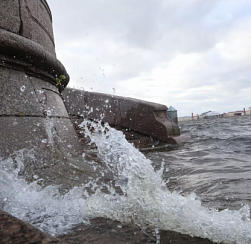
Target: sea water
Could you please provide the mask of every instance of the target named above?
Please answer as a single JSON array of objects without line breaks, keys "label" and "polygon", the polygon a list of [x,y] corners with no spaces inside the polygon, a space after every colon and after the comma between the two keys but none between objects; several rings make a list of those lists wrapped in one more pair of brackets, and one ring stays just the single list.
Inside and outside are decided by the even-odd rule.
[{"label": "sea water", "polygon": [[[250,162],[249,156],[251,132],[249,116],[242,119],[220,119],[212,121],[200,121],[181,124],[182,133],[190,137],[189,141],[178,146],[171,151],[154,152],[143,154],[126,141],[122,133],[111,128],[107,125],[96,124],[85,121],[81,125],[86,134],[97,147],[97,160],[108,170],[113,173],[114,185],[106,183],[107,192],[102,191],[100,185],[91,179],[89,183],[76,186],[63,193],[57,183],[42,188],[39,183],[42,179],[35,175],[33,183],[27,183],[19,173],[23,166],[24,155],[32,157],[33,153],[24,149],[14,154],[8,159],[0,161],[0,208],[46,232],[55,235],[66,233],[77,224],[88,223],[89,218],[102,217],[118,220],[124,223],[135,223],[143,229],[149,227],[155,228],[157,233],[159,229],[172,230],[182,233],[207,238],[215,242],[236,243],[243,244],[251,243],[251,230],[249,192],[248,188],[250,176]],[[78,159],[84,164],[88,163],[85,154]],[[93,192],[89,193],[86,188],[92,186]],[[90,125],[93,129],[89,131]],[[120,192],[116,190],[119,186]]]},{"label": "sea water", "polygon": [[156,163],[154,165],[161,164],[163,159],[169,171],[165,172],[163,177],[169,179],[168,188],[172,190],[176,190],[180,192],[184,195],[193,192],[200,197],[204,205],[220,209],[230,208],[231,209],[238,209],[244,204],[251,205],[251,116],[241,116],[243,117],[222,118],[210,120],[206,119],[202,120],[188,122],[180,124],[182,135],[189,135],[189,141],[169,152],[148,153],[147,157]]}]

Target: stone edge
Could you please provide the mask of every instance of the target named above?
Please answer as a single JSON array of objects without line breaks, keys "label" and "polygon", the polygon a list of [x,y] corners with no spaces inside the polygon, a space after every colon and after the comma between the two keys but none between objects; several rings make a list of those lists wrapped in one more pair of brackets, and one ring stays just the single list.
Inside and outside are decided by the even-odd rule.
[{"label": "stone edge", "polygon": [[[63,89],[67,86],[70,78],[65,68],[60,61],[48,52],[44,50],[42,46],[28,39],[13,33],[0,29],[0,52],[6,55],[6,60],[5,57],[1,57],[0,65],[5,66],[5,62],[15,66],[16,64],[16,68],[21,67],[34,75],[40,77],[45,75],[47,79],[51,84],[57,85],[56,78],[63,74],[66,78],[61,81],[60,88]],[[13,57],[11,59],[8,57]]]}]

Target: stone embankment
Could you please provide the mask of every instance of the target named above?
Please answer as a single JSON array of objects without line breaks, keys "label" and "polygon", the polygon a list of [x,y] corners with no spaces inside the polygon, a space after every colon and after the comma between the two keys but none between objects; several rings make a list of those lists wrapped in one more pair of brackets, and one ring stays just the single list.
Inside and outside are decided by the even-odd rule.
[{"label": "stone embankment", "polygon": [[178,125],[167,117],[167,106],[137,99],[105,94],[101,93],[89,92],[81,90],[66,88],[63,93],[63,98],[69,115],[74,125],[80,124],[85,118],[94,121],[101,121],[104,123],[108,123],[110,126],[122,131],[125,135],[128,141],[134,143],[135,146],[139,148],[150,147],[154,145],[173,144],[177,144],[173,137],[180,135],[180,131]]},{"label": "stone embankment", "polygon": [[101,218],[92,219],[89,225],[80,225],[75,227],[69,234],[61,236],[57,238],[51,236],[12,216],[0,209],[0,243],[3,244],[85,244],[108,244],[112,243],[121,244],[135,244],[156,243],[156,239],[160,237],[160,243],[189,244],[187,243],[202,244],[213,244],[209,240],[196,237],[192,237],[187,235],[183,235],[173,231],[164,231],[160,230],[160,232],[156,237],[156,233],[150,229],[143,232],[139,227],[132,225],[125,225],[117,221]]},{"label": "stone embankment", "polygon": [[[43,158],[44,163],[48,161],[55,165],[66,155],[70,154],[74,154],[73,149],[69,149],[68,145],[72,145],[76,152],[80,149],[80,144],[78,138],[60,95],[58,87],[62,90],[69,82],[69,76],[64,67],[56,58],[52,26],[52,16],[47,2],[43,0],[39,1],[18,1],[11,0],[7,1],[0,1],[0,82],[1,86],[0,95],[0,157],[4,158],[23,148],[26,148],[34,152],[34,157],[38,159]],[[34,163],[37,163],[36,167],[44,168],[41,162],[30,162],[29,167],[33,168]],[[63,74],[65,79],[58,85],[55,78]]]},{"label": "stone embankment", "polygon": [[[66,90],[64,94],[65,105],[60,94],[69,83],[69,76],[64,67],[56,57],[52,25],[52,16],[46,0],[29,1],[21,0],[9,0],[0,2],[0,97],[0,158],[5,159],[21,149],[25,148],[33,154],[23,158],[24,167],[22,172],[27,181],[32,181],[34,174],[40,175],[47,183],[54,182],[56,175],[60,170],[62,162],[67,166],[67,158],[77,156],[83,152],[84,148],[74,127],[72,122],[79,122],[85,118],[92,120],[99,119],[102,113],[102,120],[123,131],[131,141],[137,137],[151,138],[167,143],[174,143],[173,136],[179,134],[178,126],[166,118],[166,106],[138,100],[95,93],[89,93],[80,91]],[[145,236],[136,226],[128,226],[119,231],[113,231],[117,223],[109,220],[100,219],[93,221],[91,226],[82,226],[86,231],[79,233],[77,228],[73,234],[62,237],[67,243],[84,243],[86,234],[91,243],[110,243],[115,238],[120,238],[117,243],[139,243],[155,243],[157,238],[152,239],[151,235]],[[0,243],[4,244],[27,243],[63,243],[63,242],[44,233],[0,210]],[[163,233],[163,240],[170,241],[168,232]],[[179,240],[175,232],[173,240]],[[204,240],[196,243],[211,243]],[[65,76],[59,81],[55,78]],[[128,236],[128,227],[132,233]],[[86,107],[93,108],[92,112]],[[175,243],[187,243],[181,241]],[[139,234],[134,236],[134,232]]]},{"label": "stone embankment", "polygon": [[32,244],[62,244],[66,243],[41,231],[26,223],[12,216],[5,212],[0,209],[0,243],[3,244],[25,244],[23,243]]}]

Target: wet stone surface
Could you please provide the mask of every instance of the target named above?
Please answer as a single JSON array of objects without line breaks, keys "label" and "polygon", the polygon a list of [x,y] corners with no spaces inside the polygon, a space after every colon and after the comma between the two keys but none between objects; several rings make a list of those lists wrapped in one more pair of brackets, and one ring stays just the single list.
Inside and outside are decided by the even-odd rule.
[{"label": "wet stone surface", "polygon": [[170,136],[179,135],[179,128],[168,119],[166,114],[167,108],[165,105],[150,102],[132,98],[111,95],[100,93],[83,91],[81,90],[68,88],[63,91],[63,97],[68,113],[72,119],[83,118],[96,121],[102,120],[103,123],[109,123],[109,125],[123,128],[127,128],[138,133],[145,135],[149,138],[150,137],[172,144],[177,144]]},{"label": "wet stone surface", "polygon": [[41,45],[48,51],[52,54],[55,55],[54,39],[52,25],[52,18],[50,10],[48,5],[45,0],[30,1],[20,1],[20,5],[22,25],[22,30],[20,34],[25,37]]},{"label": "wet stone surface", "polygon": [[[138,227],[133,225],[125,225],[117,221],[113,221],[108,219],[102,218],[95,218],[90,221],[90,225],[80,225],[74,228],[71,233],[58,237],[63,241],[70,244],[94,243],[99,244],[108,244],[112,243],[121,244],[136,244],[140,243],[144,244],[157,243],[156,235],[154,230],[148,230],[144,232]],[[160,244],[172,243],[173,244],[187,244],[191,243],[196,244],[211,244],[214,243],[208,240],[196,237],[192,237],[187,235],[183,235],[173,231],[160,231]]]},{"label": "wet stone surface", "polygon": [[[16,218],[5,212],[0,209],[0,243],[3,244],[50,244],[54,243],[63,244],[81,244],[86,243],[95,244],[108,244],[112,243],[121,244],[137,244],[141,243],[147,244],[156,243],[165,244],[169,243],[176,244],[187,244],[191,243],[196,244],[213,244],[208,239],[204,239],[181,234],[173,231],[165,231],[161,230],[157,236],[154,230],[148,230],[142,231],[138,226],[130,225],[125,225],[117,221],[103,218],[98,218],[92,219],[88,225],[78,225],[68,234],[63,235],[56,238],[49,235]],[[156,242],[158,238],[159,242]]]},{"label": "wet stone surface", "polygon": [[3,244],[26,244],[24,243],[31,244],[29,243],[38,244],[49,244],[58,243],[63,244],[63,242],[56,238],[52,237],[47,234],[40,231],[36,229],[30,225],[16,218],[1,210],[0,211],[0,243]]},{"label": "wet stone surface", "polygon": [[[138,227],[131,225],[124,225],[117,221],[101,218],[94,218],[89,225],[80,225],[74,228],[71,233],[56,238],[49,235],[36,229],[30,225],[16,218],[1,210],[0,211],[0,244],[25,244],[23,243],[32,244],[50,244],[54,243],[63,244],[81,244],[85,243],[100,244],[108,244],[112,243],[121,244],[134,244],[143,243],[147,244],[154,243],[158,243],[154,231],[150,230],[144,232]],[[213,244],[209,240],[185,235],[170,231],[160,231],[160,244],[168,243],[181,244],[186,244],[190,243],[197,244]]]},{"label": "wet stone surface", "polygon": [[[10,0],[6,1],[0,1],[0,17],[1,15],[0,22],[0,28],[3,29],[10,31],[14,33],[18,33],[19,32],[20,24],[21,20],[20,19],[19,5],[18,0]],[[10,17],[11,15],[11,19]]]}]

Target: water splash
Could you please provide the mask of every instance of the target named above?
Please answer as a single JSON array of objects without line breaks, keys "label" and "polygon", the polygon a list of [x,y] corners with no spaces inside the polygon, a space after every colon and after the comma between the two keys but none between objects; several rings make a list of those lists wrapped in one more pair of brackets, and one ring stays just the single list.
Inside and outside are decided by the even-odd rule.
[{"label": "water splash", "polygon": [[59,191],[59,186],[56,185],[43,188],[38,183],[44,179],[39,179],[37,175],[32,176],[35,181],[29,184],[18,174],[24,167],[23,162],[27,155],[33,156],[32,151],[24,149],[12,154],[11,157],[6,160],[1,160],[0,171],[0,208],[25,221],[40,229],[53,235],[58,235],[64,233],[72,228],[76,224],[85,222],[85,218],[83,214],[84,200],[85,202],[83,195],[85,191],[82,187],[74,188],[65,195],[61,195]]},{"label": "water splash", "polygon": [[[87,222],[89,218],[100,217],[106,217],[126,223],[135,223],[143,228],[152,227],[158,236],[159,229],[170,230],[210,239],[215,242],[219,242],[243,244],[251,243],[251,231],[250,211],[249,207],[245,206],[239,210],[227,210],[220,211],[203,207],[200,200],[193,193],[185,197],[176,192],[170,192],[162,179],[163,168],[158,171],[153,171],[152,162],[126,141],[123,134],[111,128],[107,125],[92,123],[85,121],[80,125],[85,131],[85,135],[90,138],[91,142],[96,144],[99,158],[103,164],[113,172],[116,186],[121,188],[120,194],[110,187],[110,194],[103,193],[97,185],[90,180],[89,184],[95,185],[97,189],[94,194],[89,194],[86,190],[88,183],[82,186],[75,187],[65,194],[60,194],[57,185],[43,188],[39,186],[39,179],[35,179],[34,183],[29,184],[17,174],[22,168],[23,154],[20,152],[6,160],[2,160],[0,171],[0,207],[15,216],[29,222],[37,227],[54,235],[62,234],[77,224]],[[84,158],[80,156],[84,163]]]},{"label": "water splash", "polygon": [[23,84],[20,88],[20,91],[23,92],[24,92],[26,88]]},{"label": "water splash", "polygon": [[[185,197],[176,192],[170,192],[167,188],[161,177],[163,172],[162,170],[155,172],[150,161],[142,154],[130,144],[126,141],[123,134],[107,126],[98,125],[94,134],[90,136],[93,142],[97,145],[99,156],[113,171],[116,171],[118,181],[128,182],[122,188],[124,192],[123,196],[115,195],[117,196],[106,195],[98,193],[87,200],[86,211],[92,217],[102,216],[126,222],[135,222],[144,228],[144,226],[156,226],[156,217],[158,220],[158,227],[161,229],[177,231],[186,234],[207,238],[215,242],[240,243],[251,243],[251,236],[250,232],[251,228],[250,213],[249,206],[245,206],[237,211],[227,209],[219,212],[217,209],[209,209],[202,206],[200,201],[195,194],[191,194]],[[88,128],[87,122],[83,122],[84,128]]]}]

